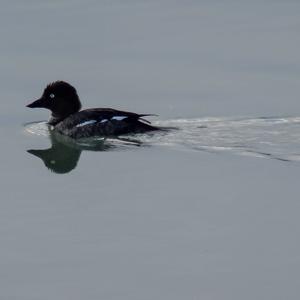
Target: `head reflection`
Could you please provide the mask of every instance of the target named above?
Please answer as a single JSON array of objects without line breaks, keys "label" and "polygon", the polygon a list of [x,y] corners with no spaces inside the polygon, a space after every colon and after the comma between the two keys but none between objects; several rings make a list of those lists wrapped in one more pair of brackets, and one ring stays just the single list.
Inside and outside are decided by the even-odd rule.
[{"label": "head reflection", "polygon": [[108,143],[103,139],[95,139],[88,141],[82,141],[78,142],[67,137],[52,131],[50,131],[50,135],[51,147],[48,149],[35,149],[27,150],[27,152],[41,159],[44,163],[47,168],[52,171],[59,174],[64,174],[69,172],[76,168],[78,162],[81,154],[82,150],[97,151],[106,151],[116,146]]}]

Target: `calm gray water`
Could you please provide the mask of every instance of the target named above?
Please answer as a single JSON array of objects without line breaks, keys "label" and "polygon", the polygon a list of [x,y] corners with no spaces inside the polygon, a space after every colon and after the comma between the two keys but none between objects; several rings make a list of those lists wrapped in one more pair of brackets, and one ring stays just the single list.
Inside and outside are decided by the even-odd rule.
[{"label": "calm gray water", "polygon": [[[144,300],[218,299],[299,299],[300,257],[299,227],[300,121],[299,81],[300,71],[300,4],[296,1],[171,1],[40,1],[1,1],[0,20],[1,52],[1,87],[0,136],[1,140],[0,255],[0,299],[58,299],[112,299]],[[68,81],[76,86],[85,107],[111,107],[143,113],[156,113],[160,116],[151,118],[155,125],[173,126],[179,129],[163,134],[129,136],[125,139],[75,143],[48,133],[45,121],[48,117],[48,111],[26,109],[25,104],[40,96],[46,83],[59,79]]]}]

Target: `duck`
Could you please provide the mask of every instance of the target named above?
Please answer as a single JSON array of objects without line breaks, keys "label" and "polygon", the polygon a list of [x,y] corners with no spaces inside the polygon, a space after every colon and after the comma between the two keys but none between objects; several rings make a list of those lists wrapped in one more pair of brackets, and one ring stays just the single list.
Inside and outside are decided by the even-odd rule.
[{"label": "duck", "polygon": [[28,108],[44,108],[51,111],[51,116],[48,122],[50,129],[69,137],[75,139],[94,137],[109,137],[132,134],[152,132],[160,130],[160,128],[153,125],[144,117],[157,116],[153,114],[141,114],[109,108],[92,108],[81,110],[82,105],[76,89],[70,84],[64,81],[56,81],[47,85],[43,92],[41,97],[27,105]]}]

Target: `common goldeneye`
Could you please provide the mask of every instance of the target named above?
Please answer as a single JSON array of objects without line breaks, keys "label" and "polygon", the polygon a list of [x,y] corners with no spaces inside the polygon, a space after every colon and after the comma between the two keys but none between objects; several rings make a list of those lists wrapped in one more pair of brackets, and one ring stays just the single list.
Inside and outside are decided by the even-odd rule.
[{"label": "common goldeneye", "polygon": [[57,81],[52,83],[51,83],[45,88],[42,97],[26,106],[30,108],[46,108],[50,110],[52,114],[48,124],[51,125],[51,128],[62,134],[75,139],[97,136],[116,136],[133,133],[141,133],[159,130],[160,128],[150,125],[150,122],[142,118],[153,114],[138,114],[131,112],[122,111],[109,108],[96,108],[81,110],[81,103],[79,97],[75,88],[67,82],[61,81]]}]

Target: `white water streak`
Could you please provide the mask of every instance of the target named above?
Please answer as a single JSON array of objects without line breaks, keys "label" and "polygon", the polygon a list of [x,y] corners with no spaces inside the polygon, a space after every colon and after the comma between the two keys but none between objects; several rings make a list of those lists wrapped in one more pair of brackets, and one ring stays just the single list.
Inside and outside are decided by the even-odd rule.
[{"label": "white water streak", "polygon": [[[143,143],[153,145],[185,149],[195,151],[222,152],[226,151],[235,154],[284,160],[300,161],[300,117],[275,117],[273,118],[237,118],[233,119],[227,118],[208,118],[186,119],[178,119],[155,122],[154,125],[164,127],[177,127],[177,130],[171,130],[167,132],[150,134],[143,134],[135,136],[128,136],[128,138],[132,137],[137,138]],[[49,135],[45,122],[29,124],[25,127],[27,132],[37,135],[45,136]]]}]

